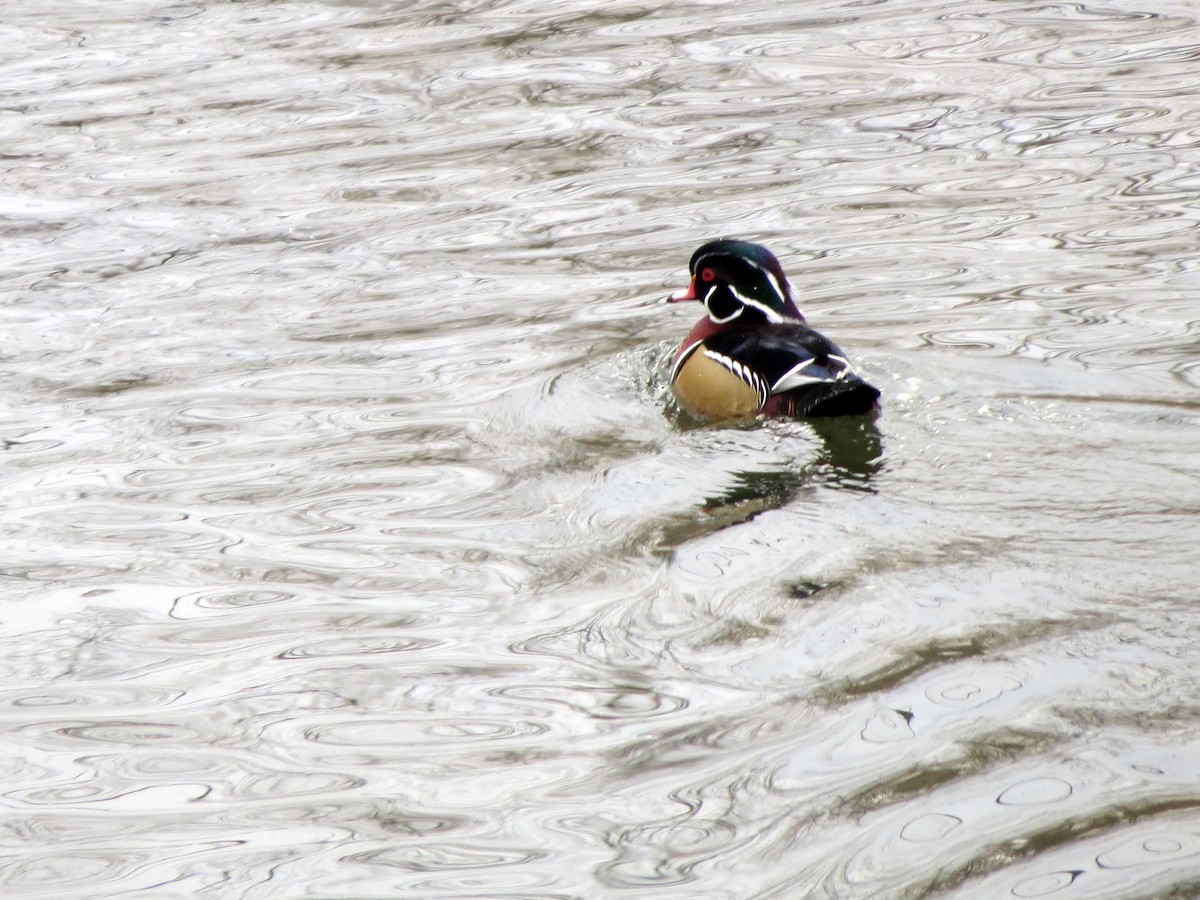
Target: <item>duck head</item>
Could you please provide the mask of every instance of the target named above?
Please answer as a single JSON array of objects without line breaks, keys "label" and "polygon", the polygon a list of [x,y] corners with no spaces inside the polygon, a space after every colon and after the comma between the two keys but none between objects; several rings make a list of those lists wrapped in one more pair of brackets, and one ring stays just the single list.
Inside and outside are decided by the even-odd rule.
[{"label": "duck head", "polygon": [[776,257],[762,245],[735,239],[721,239],[706,243],[695,251],[689,264],[690,284],[667,299],[671,302],[697,300],[705,304],[709,321],[716,325],[742,326],[790,320],[804,322],[804,317],[791,299],[790,288],[781,266]]}]

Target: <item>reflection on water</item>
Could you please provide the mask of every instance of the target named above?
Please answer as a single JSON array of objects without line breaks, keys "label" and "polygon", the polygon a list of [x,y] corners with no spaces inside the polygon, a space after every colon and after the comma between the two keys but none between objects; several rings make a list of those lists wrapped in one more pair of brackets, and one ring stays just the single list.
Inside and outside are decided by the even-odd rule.
[{"label": "reflection on water", "polygon": [[[873,415],[818,420],[805,423],[819,442],[819,448],[808,463],[776,469],[732,472],[732,483],[717,497],[706,498],[703,511],[715,517],[722,527],[749,520],[761,512],[786,506],[803,491],[822,486],[848,490],[874,491],[870,479],[883,468],[882,439]],[[793,431],[796,426],[782,425],[781,430]],[[798,435],[792,434],[783,439],[796,439]]]},{"label": "reflection on water", "polygon": [[[5,186],[2,192],[0,611],[3,897],[704,897],[1189,897],[1200,891],[1196,620],[1196,124],[1200,100],[1189,65],[1200,31],[1190,5],[815,2],[683,5],[413,2],[386,9],[360,2],[21,3],[5,8]],[[777,249],[813,324],[840,341],[885,394],[880,417],[695,428],[673,406],[664,371],[695,315],[658,304],[699,242],[734,232]]]}]

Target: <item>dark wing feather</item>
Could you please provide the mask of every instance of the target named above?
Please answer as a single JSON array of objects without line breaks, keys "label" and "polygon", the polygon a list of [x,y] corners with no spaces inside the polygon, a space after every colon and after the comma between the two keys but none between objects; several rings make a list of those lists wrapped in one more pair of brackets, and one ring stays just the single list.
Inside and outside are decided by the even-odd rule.
[{"label": "dark wing feather", "polygon": [[841,349],[822,335],[798,323],[780,323],[754,329],[722,331],[706,339],[705,346],[756,373],[770,388],[770,398],[764,409],[766,413],[802,416],[846,415],[866,412],[874,408],[880,392],[856,375]]}]

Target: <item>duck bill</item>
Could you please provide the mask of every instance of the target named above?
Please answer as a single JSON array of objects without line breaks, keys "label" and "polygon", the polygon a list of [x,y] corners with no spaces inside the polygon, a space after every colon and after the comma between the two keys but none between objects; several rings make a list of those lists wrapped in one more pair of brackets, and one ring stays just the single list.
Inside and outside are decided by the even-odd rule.
[{"label": "duck bill", "polygon": [[680,290],[672,294],[667,297],[667,302],[673,303],[694,300],[698,299],[695,292],[696,283],[696,279],[693,277],[686,288]]}]

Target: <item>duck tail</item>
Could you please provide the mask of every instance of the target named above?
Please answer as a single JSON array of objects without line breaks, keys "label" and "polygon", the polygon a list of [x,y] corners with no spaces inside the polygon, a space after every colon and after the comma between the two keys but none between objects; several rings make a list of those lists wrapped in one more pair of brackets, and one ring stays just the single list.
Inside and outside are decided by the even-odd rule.
[{"label": "duck tail", "polygon": [[880,391],[865,381],[855,377],[834,381],[828,381],[806,385],[778,395],[774,399],[779,401],[778,413],[802,418],[858,415],[877,410]]}]

